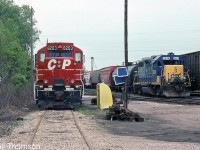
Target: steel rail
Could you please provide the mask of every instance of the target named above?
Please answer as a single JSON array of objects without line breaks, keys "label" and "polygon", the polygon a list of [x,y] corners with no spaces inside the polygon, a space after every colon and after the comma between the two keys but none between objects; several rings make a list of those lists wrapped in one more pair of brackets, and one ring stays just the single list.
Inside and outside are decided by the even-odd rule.
[{"label": "steel rail", "polygon": [[32,135],[29,137],[27,144],[28,145],[32,146],[35,136],[41,123],[41,122],[46,114],[47,110],[45,110],[42,115],[41,115],[35,128]]},{"label": "steel rail", "polygon": [[83,131],[79,125],[76,117],[73,111],[74,110],[71,110],[75,124],[77,127],[85,142],[89,149],[89,150],[93,150],[94,148],[91,146],[90,141],[89,143]]}]

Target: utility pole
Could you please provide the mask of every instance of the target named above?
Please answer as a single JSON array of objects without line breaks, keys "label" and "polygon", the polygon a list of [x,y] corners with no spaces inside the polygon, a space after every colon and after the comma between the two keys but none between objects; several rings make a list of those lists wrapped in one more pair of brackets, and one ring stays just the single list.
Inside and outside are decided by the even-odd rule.
[{"label": "utility pole", "polygon": [[[125,4],[123,5],[125,5],[124,10],[124,44],[125,60],[125,66],[128,70],[128,12],[127,14],[128,10],[128,0],[125,0]],[[128,90],[128,79],[126,76],[125,80],[124,95],[124,107],[127,108],[128,106],[127,92]]]},{"label": "utility pole", "polygon": [[34,66],[33,62],[34,58],[33,53],[33,9],[31,6],[31,33],[30,31],[31,35],[30,34],[31,38],[31,42],[30,44],[31,52],[31,83],[32,91],[34,91],[34,72],[33,74],[34,70]]},{"label": "utility pole", "polygon": [[94,57],[91,57],[91,73],[93,71],[94,65]]}]

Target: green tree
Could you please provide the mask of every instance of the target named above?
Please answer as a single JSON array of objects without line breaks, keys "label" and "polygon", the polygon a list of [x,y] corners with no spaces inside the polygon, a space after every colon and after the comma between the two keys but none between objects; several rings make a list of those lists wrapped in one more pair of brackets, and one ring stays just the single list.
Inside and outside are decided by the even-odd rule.
[{"label": "green tree", "polygon": [[[0,3],[0,75],[1,79],[6,79],[6,81],[9,81],[14,84],[17,88],[25,86],[28,82],[30,77],[30,56],[31,34],[31,21],[30,23],[31,14],[30,7],[26,5],[20,7],[14,4],[15,3],[11,0],[1,0]],[[39,39],[39,35],[40,31],[35,27],[36,21],[34,18],[33,24],[34,28],[33,33],[33,39],[34,43]]]}]

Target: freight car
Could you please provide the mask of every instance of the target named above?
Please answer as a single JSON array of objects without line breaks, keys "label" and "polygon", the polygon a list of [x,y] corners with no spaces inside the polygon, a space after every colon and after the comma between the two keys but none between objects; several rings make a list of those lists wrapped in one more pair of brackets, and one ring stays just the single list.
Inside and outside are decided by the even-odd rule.
[{"label": "freight car", "polygon": [[[121,89],[124,85],[123,84],[117,85],[116,86],[113,77],[117,75],[117,68],[121,66],[108,66],[110,67],[106,67],[99,70],[94,70],[90,72],[85,72],[85,81],[84,83],[86,87],[90,87],[87,85],[91,85],[92,88],[96,88],[96,86],[98,83],[102,83],[102,82],[108,85],[111,89],[111,90],[116,91],[121,91]],[[137,70],[137,65],[133,64],[135,65],[128,66],[128,70],[127,68],[128,74],[128,82],[129,90],[132,91],[133,80],[133,76],[134,74]]]},{"label": "freight car", "polygon": [[114,90],[114,86],[115,86],[112,74],[113,74],[114,70],[119,66],[111,66],[107,67],[100,69],[100,82],[103,83],[107,84],[112,90]]},{"label": "freight car", "polygon": [[196,91],[196,92],[200,93],[199,89],[200,91],[200,51],[196,51],[198,52],[194,52],[181,55],[186,59],[186,64],[188,68],[190,77],[191,79],[191,87],[192,91]]},{"label": "freight car", "polygon": [[92,71],[86,71],[84,74],[84,84],[86,88],[96,88],[96,85],[99,83],[101,83],[100,78],[100,70],[94,70]]},{"label": "freight car", "polygon": [[179,55],[174,55],[172,52],[167,55],[152,56],[148,58],[143,58],[138,64],[138,70],[136,74],[134,76],[133,87],[134,93],[144,94],[155,95],[163,95],[167,97],[185,97],[190,95],[190,90],[191,84],[190,79],[187,68],[185,65],[186,61],[184,57]]},{"label": "freight car", "polygon": [[100,79],[100,70],[93,70],[91,73],[91,77],[90,81],[91,79],[91,84],[92,88],[96,88],[96,85],[101,82]]},{"label": "freight car", "polygon": [[72,43],[62,43],[49,43],[44,47],[38,50],[37,54],[35,56],[35,94],[36,104],[40,107],[49,108],[53,108],[59,106],[69,107],[71,108],[75,106],[80,105],[82,101],[83,77],[83,51],[77,47]]},{"label": "freight car", "polygon": [[91,87],[92,86],[91,79],[91,71],[85,71],[84,74],[84,81],[83,79],[85,87]]}]

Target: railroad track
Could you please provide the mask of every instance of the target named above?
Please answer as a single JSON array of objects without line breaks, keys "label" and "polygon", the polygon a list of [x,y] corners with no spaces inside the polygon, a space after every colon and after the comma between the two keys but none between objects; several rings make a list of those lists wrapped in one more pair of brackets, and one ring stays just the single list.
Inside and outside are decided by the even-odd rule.
[{"label": "railroad track", "polygon": [[[183,104],[196,105],[200,105],[200,96],[192,96],[184,98],[169,98],[161,97],[145,96],[134,94],[130,94],[129,92],[128,96],[128,100],[133,101],[149,101],[162,103]],[[96,94],[96,90],[94,89],[85,89],[85,95],[90,95],[95,96]],[[118,99],[121,99],[122,95],[122,93],[120,92],[112,92],[113,96]]]},{"label": "railroad track", "polygon": [[32,147],[34,140],[36,136],[36,134],[41,123],[47,112],[47,110],[43,112],[39,119],[33,132],[30,136],[26,145],[28,145],[28,146]]},{"label": "railroad track", "polygon": [[[47,118],[47,115],[49,111],[50,110],[45,110],[40,117],[37,123],[33,132],[30,136],[28,140],[27,145],[31,147],[34,143],[35,138],[37,138],[37,135],[36,134],[42,123],[42,122],[45,118],[46,116]],[[93,150],[93,148],[90,143],[87,139],[82,129],[81,130],[81,126],[79,124],[75,114],[73,111],[74,110],[62,110],[65,111],[71,111],[71,113],[74,123],[76,126],[76,127],[81,135],[81,136],[83,139],[89,150]],[[56,121],[58,120],[51,120],[53,121],[49,120],[49,121],[47,120],[48,123],[63,123],[63,121],[62,120]],[[56,131],[53,132],[56,133],[57,133]],[[59,131],[58,134],[60,134],[60,133]],[[42,146],[41,149],[43,149]],[[56,111],[55,112],[56,114]]]}]

